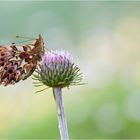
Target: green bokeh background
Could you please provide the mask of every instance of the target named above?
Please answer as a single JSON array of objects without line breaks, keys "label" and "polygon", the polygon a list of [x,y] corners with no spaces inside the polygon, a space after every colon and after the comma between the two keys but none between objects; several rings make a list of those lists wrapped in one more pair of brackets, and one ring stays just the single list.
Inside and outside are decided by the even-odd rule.
[{"label": "green bokeh background", "polygon": [[[68,121],[69,135],[71,139],[104,138],[120,138],[140,138],[140,2],[138,1],[133,2],[129,1],[92,1],[88,2],[84,1],[52,1],[44,1],[40,2],[35,1],[31,2],[24,1],[20,2],[16,1],[8,2],[0,1],[0,40],[1,44],[11,44],[11,42],[16,41],[15,36],[20,35],[24,36],[37,37],[40,32],[43,36],[46,44],[48,48],[53,49],[67,50],[72,54],[73,60],[80,68],[84,78],[83,81],[88,83],[87,85],[71,87],[70,90],[66,89],[63,90],[63,97]],[[51,89],[45,91],[39,94],[33,94],[37,90],[32,84],[32,79],[28,78],[27,80],[19,82],[18,84],[6,87],[0,86],[0,138],[15,138],[19,139],[32,138],[37,139],[46,138],[59,138],[59,135],[55,105]]]}]

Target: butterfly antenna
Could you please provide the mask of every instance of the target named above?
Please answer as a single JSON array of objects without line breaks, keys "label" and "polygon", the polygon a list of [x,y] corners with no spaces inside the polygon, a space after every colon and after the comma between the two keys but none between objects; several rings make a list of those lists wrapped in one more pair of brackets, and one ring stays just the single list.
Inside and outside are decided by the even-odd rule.
[{"label": "butterfly antenna", "polygon": [[17,35],[16,38],[21,38],[34,40],[37,38],[26,37]]},{"label": "butterfly antenna", "polygon": [[18,44],[30,41],[35,40],[36,40],[36,38],[26,37],[17,35],[16,38],[19,39],[17,38],[27,39],[22,41],[13,42],[12,45],[17,44]]},{"label": "butterfly antenna", "polygon": [[25,42],[32,41],[34,39],[29,39],[27,40],[14,42],[13,41],[12,45],[16,44],[20,44]]}]

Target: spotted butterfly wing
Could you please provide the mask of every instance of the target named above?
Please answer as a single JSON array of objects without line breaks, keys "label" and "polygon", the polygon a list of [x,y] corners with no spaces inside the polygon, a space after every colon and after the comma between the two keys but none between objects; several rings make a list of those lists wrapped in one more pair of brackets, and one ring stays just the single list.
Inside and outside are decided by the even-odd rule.
[{"label": "spotted butterfly wing", "polygon": [[23,48],[23,50],[19,50],[17,46],[13,45],[9,46],[5,46],[1,45],[0,48],[0,84],[5,86],[19,82],[20,80],[24,80],[28,78],[35,70],[37,66],[38,62],[42,60],[42,56],[44,55],[44,48],[45,48],[43,39],[41,35],[39,35],[39,36],[35,41],[35,43],[21,46],[19,46]]}]

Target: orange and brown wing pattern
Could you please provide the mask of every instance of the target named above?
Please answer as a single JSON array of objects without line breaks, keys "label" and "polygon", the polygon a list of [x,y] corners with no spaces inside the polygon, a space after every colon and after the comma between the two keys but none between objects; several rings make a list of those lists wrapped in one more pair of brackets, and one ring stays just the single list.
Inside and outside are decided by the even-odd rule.
[{"label": "orange and brown wing pattern", "polygon": [[5,85],[3,86],[7,86],[9,84],[13,84],[17,82],[21,79],[21,76],[20,75],[22,74],[21,67],[19,65],[18,61],[12,60],[15,54],[14,53],[10,47],[8,46],[0,46],[0,84]]},{"label": "orange and brown wing pattern", "polygon": [[21,46],[19,47],[22,47],[22,50],[19,50],[17,46],[14,45],[10,46],[5,46],[1,45],[0,48],[0,85],[2,85],[6,86],[12,84],[14,84],[18,82],[22,79],[23,80],[27,79],[35,70],[39,61],[41,61],[41,59],[44,53],[44,43],[42,38],[40,34],[39,37],[39,38],[35,40],[35,43],[33,44],[29,44]]}]

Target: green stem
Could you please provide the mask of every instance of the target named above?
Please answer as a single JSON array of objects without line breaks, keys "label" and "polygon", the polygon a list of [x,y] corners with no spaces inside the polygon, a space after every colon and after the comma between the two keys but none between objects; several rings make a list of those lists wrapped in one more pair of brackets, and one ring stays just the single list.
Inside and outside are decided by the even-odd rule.
[{"label": "green stem", "polygon": [[69,138],[68,137],[68,133],[67,122],[65,113],[63,104],[62,99],[62,89],[60,87],[57,87],[53,88],[53,93],[55,101],[56,101],[57,113],[58,118],[59,128],[61,139],[62,140],[68,140]]}]

